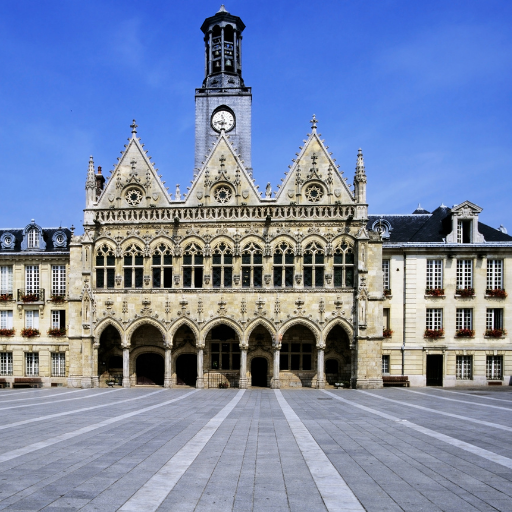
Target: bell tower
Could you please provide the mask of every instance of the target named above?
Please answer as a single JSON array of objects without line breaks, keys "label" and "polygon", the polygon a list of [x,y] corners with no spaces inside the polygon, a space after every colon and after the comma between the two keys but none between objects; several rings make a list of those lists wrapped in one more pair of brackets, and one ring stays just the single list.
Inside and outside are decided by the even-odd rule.
[{"label": "bell tower", "polygon": [[222,5],[217,13],[203,22],[201,29],[204,34],[205,50],[205,77],[201,88],[196,89],[195,96],[196,113],[195,128],[195,168],[199,169],[211,147],[211,143],[216,140],[220,132],[224,130],[237,150],[247,169],[251,170],[251,111],[252,97],[251,88],[245,86],[242,76],[242,35],[245,25],[239,17],[231,15]]}]

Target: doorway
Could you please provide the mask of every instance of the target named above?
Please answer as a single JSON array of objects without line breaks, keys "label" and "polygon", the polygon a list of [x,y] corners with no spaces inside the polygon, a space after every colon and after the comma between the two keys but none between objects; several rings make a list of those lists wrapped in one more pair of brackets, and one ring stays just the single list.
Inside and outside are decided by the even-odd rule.
[{"label": "doorway", "polygon": [[155,353],[146,353],[138,356],[136,362],[137,385],[164,385],[164,361],[163,357]]},{"label": "doorway", "polygon": [[443,386],[443,355],[427,355],[426,370],[426,386]]},{"label": "doorway", "polygon": [[183,354],[178,357],[176,363],[177,385],[185,385],[195,387],[197,379],[197,358],[196,354]]},{"label": "doorway", "polygon": [[251,385],[258,387],[267,387],[267,382],[268,364],[266,359],[262,357],[257,357],[252,359],[251,364]]}]

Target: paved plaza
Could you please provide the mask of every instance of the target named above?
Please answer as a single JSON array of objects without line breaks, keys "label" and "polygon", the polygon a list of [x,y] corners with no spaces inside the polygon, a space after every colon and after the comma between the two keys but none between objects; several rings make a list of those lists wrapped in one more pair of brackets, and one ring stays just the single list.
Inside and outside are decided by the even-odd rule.
[{"label": "paved plaza", "polygon": [[4,390],[0,391],[0,510],[33,511],[226,511],[359,511],[511,511],[512,505],[512,389],[448,390],[444,389],[316,390],[225,389],[221,390],[142,388],[74,390],[70,389]]}]

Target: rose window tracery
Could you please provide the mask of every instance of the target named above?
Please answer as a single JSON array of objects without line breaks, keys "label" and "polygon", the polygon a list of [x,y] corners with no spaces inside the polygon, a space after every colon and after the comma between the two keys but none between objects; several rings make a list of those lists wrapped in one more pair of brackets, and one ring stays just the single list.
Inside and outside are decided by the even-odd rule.
[{"label": "rose window tracery", "polygon": [[134,206],[136,206],[140,204],[143,198],[142,194],[140,190],[136,188],[132,188],[127,191],[126,196],[126,201],[129,205]]},{"label": "rose window tracery", "polygon": [[231,199],[232,195],[232,191],[230,187],[225,186],[221,186],[216,189],[214,193],[214,197],[217,202],[222,204],[226,203]]},{"label": "rose window tracery", "polygon": [[313,184],[307,187],[305,191],[305,195],[307,200],[311,202],[316,202],[320,201],[324,194],[323,188],[319,185]]}]

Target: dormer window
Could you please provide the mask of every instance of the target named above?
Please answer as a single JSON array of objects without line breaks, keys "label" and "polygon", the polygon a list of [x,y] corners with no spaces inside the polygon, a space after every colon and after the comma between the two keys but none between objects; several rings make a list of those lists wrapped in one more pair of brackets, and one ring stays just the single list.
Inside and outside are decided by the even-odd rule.
[{"label": "dormer window", "polygon": [[457,243],[472,243],[472,220],[460,220],[459,218],[457,225]]},{"label": "dormer window", "polygon": [[28,231],[27,236],[28,247],[29,249],[34,248],[39,248],[39,232],[36,228],[32,228]]}]

